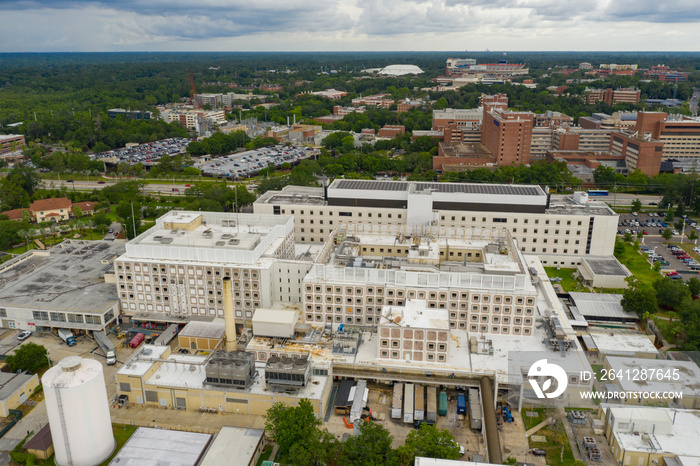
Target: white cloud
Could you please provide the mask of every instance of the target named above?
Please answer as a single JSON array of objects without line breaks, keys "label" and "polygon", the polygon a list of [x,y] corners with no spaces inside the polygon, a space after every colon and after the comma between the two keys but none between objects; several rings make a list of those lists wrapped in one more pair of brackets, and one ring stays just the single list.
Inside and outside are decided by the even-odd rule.
[{"label": "white cloud", "polygon": [[270,50],[479,50],[484,48],[511,50],[694,50],[700,15],[695,0],[580,0],[573,2],[554,0],[258,0],[204,0],[194,3],[189,0],[58,1],[38,0],[0,1],[0,52],[42,51],[221,50],[263,51]]}]

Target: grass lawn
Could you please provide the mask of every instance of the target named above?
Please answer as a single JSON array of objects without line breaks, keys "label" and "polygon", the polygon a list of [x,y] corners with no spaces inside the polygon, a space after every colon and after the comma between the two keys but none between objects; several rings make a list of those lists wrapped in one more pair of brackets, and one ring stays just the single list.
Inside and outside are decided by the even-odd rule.
[{"label": "grass lawn", "polygon": [[624,250],[620,255],[616,255],[617,259],[628,268],[635,277],[642,282],[651,284],[658,279],[661,278],[661,274],[651,269],[648,261],[642,253],[634,248],[634,244],[625,244]]},{"label": "grass lawn", "polygon": [[669,344],[674,344],[678,343],[676,336],[681,329],[682,324],[680,319],[676,319],[672,322],[668,320],[659,318],[655,316],[651,316],[651,318],[655,323],[657,327],[661,332],[664,337]]},{"label": "grass lawn", "polygon": [[256,464],[256,466],[261,466],[264,461],[269,460],[273,449],[273,445],[267,445],[264,449],[259,459]]},{"label": "grass lawn", "polygon": [[108,466],[111,461],[128,440],[133,434],[137,428],[137,426],[127,425],[113,424],[113,431],[115,438],[116,442],[116,446],[115,451],[108,459],[100,464],[103,466]]},{"label": "grass lawn", "polygon": [[[533,442],[530,437],[529,444],[530,448],[537,448],[547,450],[546,461],[548,465],[564,466],[573,464],[575,459],[565,432],[563,426],[559,426],[560,431],[556,433],[556,442],[554,441],[555,437],[553,426],[541,428],[535,435],[545,436],[547,442]],[[527,430],[545,420],[545,411],[542,407],[532,409],[523,409],[523,421]],[[538,417],[530,417],[525,414],[528,411],[534,411],[538,413]],[[566,422],[557,420],[557,423]],[[563,455],[562,452],[562,445],[563,447]]]},{"label": "grass lawn", "polygon": [[573,276],[576,270],[574,269],[563,269],[557,270],[556,267],[545,267],[545,270],[549,278],[556,277],[562,278],[560,284],[565,291],[586,291],[586,288],[581,285]]}]

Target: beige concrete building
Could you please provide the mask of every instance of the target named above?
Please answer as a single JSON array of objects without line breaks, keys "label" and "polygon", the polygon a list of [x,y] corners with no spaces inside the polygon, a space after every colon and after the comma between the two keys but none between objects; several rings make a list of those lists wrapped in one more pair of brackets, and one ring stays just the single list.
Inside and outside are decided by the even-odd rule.
[{"label": "beige concrete building", "polygon": [[116,375],[118,395],[127,395],[129,403],[152,406],[212,412],[264,415],[276,401],[295,406],[302,397],[308,399],[314,408],[315,415],[324,416],[332,384],[332,373],[315,371],[309,374],[305,383],[282,388],[277,385],[273,387],[267,380],[266,374],[271,373],[271,369],[254,368],[255,377],[243,386],[232,383],[224,385],[207,381],[207,366],[212,362],[205,356],[172,354],[169,346],[144,345],[119,370]]},{"label": "beige concrete building", "polygon": [[185,348],[191,351],[213,351],[218,347],[224,337],[225,325],[223,321],[219,322],[212,322],[190,321],[178,334],[178,344],[180,348]]},{"label": "beige concrete building", "polygon": [[350,180],[335,180],[327,189],[289,186],[280,191],[268,191],[254,203],[254,213],[259,214],[294,215],[294,232],[297,243],[324,244],[331,233],[340,223],[374,225],[426,225],[464,229],[508,229],[523,253],[536,254],[545,265],[574,267],[580,263],[580,258],[587,255],[608,256],[613,254],[618,215],[602,202],[568,196],[551,196],[538,186],[469,184]]},{"label": "beige concrete building", "polygon": [[[620,398],[620,402],[627,405],[636,405],[667,406],[675,408],[694,409],[700,408],[700,369],[693,361],[683,361],[609,356],[605,358],[604,367],[608,372],[614,374],[609,382],[618,386],[620,392],[638,394]],[[661,394],[671,392],[681,395],[660,398]]]},{"label": "beige concrete building", "polygon": [[700,464],[700,445],[697,441],[700,436],[700,416],[697,411],[646,407],[620,407],[608,404],[600,404],[605,423],[604,427],[605,437],[618,464],[624,466],[690,466]]},{"label": "beige concrete building", "polygon": [[8,417],[10,409],[16,409],[25,402],[27,401],[34,391],[39,385],[39,379],[36,374],[20,373],[20,374],[0,372],[0,417]]},{"label": "beige concrete building", "polygon": [[309,260],[295,261],[293,218],[286,216],[173,211],[158,219],[155,226],[126,244],[126,253],[115,261],[117,287],[124,314],[127,318],[136,315],[155,315],[167,318],[193,317],[208,318],[223,317],[223,295],[222,278],[229,277],[233,279],[234,305],[239,327],[250,326],[255,308],[269,307],[274,302],[302,302],[301,281],[312,264]]},{"label": "beige concrete building", "polygon": [[306,322],[324,325],[331,324],[378,325],[385,305],[403,307],[411,300],[424,300],[430,313],[434,309],[447,309],[450,329],[499,334],[532,334],[537,292],[530,282],[528,270],[508,231],[504,229],[499,230],[356,224],[340,226],[327,242],[313,267],[304,279],[305,293],[303,315]]},{"label": "beige concrete building", "polygon": [[60,328],[76,333],[86,333],[90,331],[100,331],[110,327],[115,323],[120,311],[120,305],[114,283],[113,261],[125,250],[123,244],[109,241],[83,241],[69,240],[46,251],[32,250],[0,265],[0,282],[4,283],[0,291],[0,320],[2,327],[40,331],[55,331]]},{"label": "beige concrete building", "polygon": [[426,301],[414,300],[408,300],[404,306],[384,306],[378,326],[378,354],[380,359],[403,359],[407,361],[431,361],[446,362],[449,357],[449,349],[448,340],[450,331],[448,309],[428,308]]}]

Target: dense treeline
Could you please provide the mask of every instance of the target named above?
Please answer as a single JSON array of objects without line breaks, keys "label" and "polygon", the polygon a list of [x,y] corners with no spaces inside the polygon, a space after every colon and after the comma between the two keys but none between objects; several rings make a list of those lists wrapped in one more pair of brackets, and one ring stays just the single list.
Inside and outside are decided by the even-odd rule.
[{"label": "dense treeline", "polygon": [[56,112],[50,116],[26,122],[24,126],[24,133],[29,140],[40,141],[47,143],[65,141],[69,141],[86,151],[102,152],[110,149],[124,147],[126,143],[136,143],[140,144],[173,137],[189,137],[188,131],[178,122],[168,123],[160,119],[140,120],[125,119],[122,117],[110,118],[104,113],[99,113],[94,116],[87,112],[79,112],[74,114],[70,112]]},{"label": "dense treeline", "polygon": [[462,172],[445,172],[440,177],[441,182],[469,182],[523,184],[538,184],[543,186],[548,185],[551,189],[560,188],[574,188],[580,186],[581,180],[573,176],[566,166],[566,162],[556,161],[551,163],[544,161],[536,161],[527,166],[523,165],[517,166],[501,166],[492,171],[486,168],[479,168]]}]

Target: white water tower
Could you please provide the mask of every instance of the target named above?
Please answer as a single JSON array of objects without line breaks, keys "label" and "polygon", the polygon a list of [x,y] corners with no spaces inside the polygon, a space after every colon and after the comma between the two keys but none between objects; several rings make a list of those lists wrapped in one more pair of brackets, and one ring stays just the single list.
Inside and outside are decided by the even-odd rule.
[{"label": "white water tower", "polygon": [[64,359],[45,373],[42,379],[48,416],[55,452],[55,463],[61,466],[89,466],[100,463],[109,457],[116,448],[112,428],[102,365],[98,361],[77,356],[71,356]]}]

